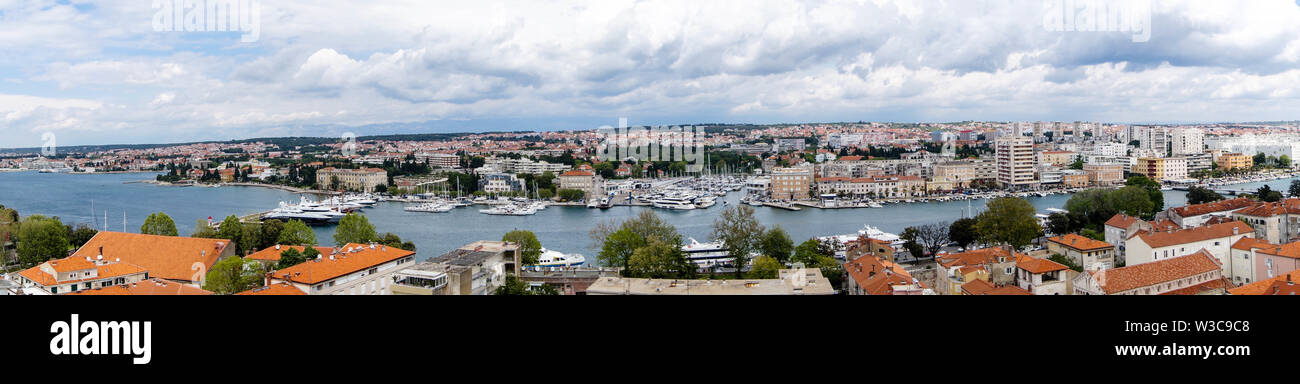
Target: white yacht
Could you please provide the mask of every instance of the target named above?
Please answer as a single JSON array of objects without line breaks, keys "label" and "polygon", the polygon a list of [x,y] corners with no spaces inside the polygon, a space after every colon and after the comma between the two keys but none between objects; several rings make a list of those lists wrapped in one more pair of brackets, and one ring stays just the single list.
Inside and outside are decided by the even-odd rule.
[{"label": "white yacht", "polygon": [[404,207],[404,210],[410,212],[419,212],[442,213],[451,211],[454,207],[453,205],[446,203],[438,203],[432,202],[430,203],[425,203],[413,206]]},{"label": "white yacht", "polygon": [[677,197],[665,197],[652,201],[653,207],[657,208],[677,210],[691,210],[696,209],[696,205],[689,200]]},{"label": "white yacht", "polygon": [[696,208],[705,209],[714,206],[716,203],[716,199],[711,196],[706,196],[698,199],[695,203]]},{"label": "white yacht", "polygon": [[687,258],[701,267],[726,266],[730,266],[733,260],[723,246],[721,242],[707,242],[703,243],[699,242],[693,238],[689,238],[690,243],[682,246],[682,250],[686,253]]},{"label": "white yacht", "polygon": [[585,257],[579,254],[566,254],[556,251],[542,248],[539,257],[538,263],[529,267],[540,267],[544,268],[557,267],[568,267],[579,266],[585,263]]}]

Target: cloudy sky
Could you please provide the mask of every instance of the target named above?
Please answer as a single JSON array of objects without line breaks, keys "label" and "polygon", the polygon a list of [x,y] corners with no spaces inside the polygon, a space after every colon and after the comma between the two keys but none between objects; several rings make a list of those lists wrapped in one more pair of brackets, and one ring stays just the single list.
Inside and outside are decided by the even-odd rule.
[{"label": "cloudy sky", "polygon": [[[152,0],[91,1],[0,0],[0,148],[40,146],[42,133],[55,132],[59,145],[169,142],[273,136],[505,130],[590,129],[628,117],[632,124],[824,122],[831,121],[1089,120],[1119,122],[1255,121],[1300,119],[1300,8],[1294,0],[1222,1],[1152,1],[1147,41],[1128,31],[1061,31],[1052,20],[1068,19],[1066,0],[988,1],[613,1],[569,2],[260,0],[256,41],[243,42],[241,32],[156,31],[160,13]],[[1145,15],[1130,11],[1123,14],[1143,23]]]}]

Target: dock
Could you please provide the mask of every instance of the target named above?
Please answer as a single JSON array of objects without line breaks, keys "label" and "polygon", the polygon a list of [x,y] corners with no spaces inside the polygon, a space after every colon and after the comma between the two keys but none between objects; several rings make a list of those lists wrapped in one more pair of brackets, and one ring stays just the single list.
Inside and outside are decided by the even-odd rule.
[{"label": "dock", "polygon": [[769,202],[764,202],[763,205],[768,207],[788,210],[793,211],[800,211],[803,209],[792,205],[783,205],[775,203]]}]

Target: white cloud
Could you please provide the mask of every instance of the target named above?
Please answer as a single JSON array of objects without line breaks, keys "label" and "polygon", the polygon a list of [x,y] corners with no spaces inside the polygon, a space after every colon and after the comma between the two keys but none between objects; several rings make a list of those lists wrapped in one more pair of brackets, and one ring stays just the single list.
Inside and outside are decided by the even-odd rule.
[{"label": "white cloud", "polygon": [[1227,2],[1155,1],[1151,42],[1134,44],[1125,33],[1046,31],[1042,26],[1042,2],[966,1],[611,1],[554,3],[484,2],[450,4],[411,0],[374,2],[302,1],[262,2],[261,39],[253,44],[239,43],[237,34],[155,33],[148,29],[152,8],[127,2],[81,7],[51,1],[1,2],[0,72],[26,92],[49,104],[30,108],[0,107],[6,130],[58,129],[115,132],[115,136],[85,136],[87,140],[245,137],[259,133],[291,131],[297,127],[508,118],[539,121],[626,117],[680,123],[703,121],[761,121],[1030,119],[1151,121],[1291,119],[1300,102],[1296,65],[1300,55],[1300,8],[1291,0]]}]

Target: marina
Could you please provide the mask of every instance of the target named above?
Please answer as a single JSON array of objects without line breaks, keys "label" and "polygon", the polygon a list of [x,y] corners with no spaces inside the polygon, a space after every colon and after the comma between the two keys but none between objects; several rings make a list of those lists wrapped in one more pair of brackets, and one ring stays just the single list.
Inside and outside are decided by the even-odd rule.
[{"label": "marina", "polygon": [[[83,223],[116,231],[123,230],[122,217],[126,218],[126,230],[136,233],[147,214],[161,211],[171,216],[182,234],[193,233],[195,222],[211,216],[218,221],[228,215],[243,216],[261,214],[283,202],[302,201],[302,195],[278,189],[234,186],[211,188],[168,188],[135,181],[150,178],[152,174],[107,174],[75,175],[29,171],[0,173],[0,183],[10,188],[0,203],[18,210],[22,215],[39,214],[59,217],[66,224]],[[437,255],[463,244],[468,240],[498,239],[510,230],[523,229],[533,231],[545,247],[566,253],[593,256],[586,265],[594,263],[599,250],[593,248],[587,233],[599,222],[625,220],[650,207],[619,205],[604,209],[589,209],[584,205],[554,205],[523,216],[482,214],[474,207],[463,207],[439,213],[409,211],[404,209],[417,203],[378,201],[363,212],[380,233],[391,232],[415,243],[421,256]],[[858,209],[805,209],[797,211],[756,206],[756,216],[764,226],[782,226],[796,242],[809,238],[854,233],[869,224],[887,233],[899,233],[908,226],[956,220],[966,214],[968,205],[974,214],[983,209],[986,198],[978,199],[884,204],[880,208]],[[708,242],[712,223],[727,205],[742,204],[742,193],[730,193],[717,199],[714,208],[685,210],[655,209],[665,220],[677,227],[684,237]],[[1063,207],[1069,194],[1025,197],[1040,212]],[[1251,190],[1265,184],[1279,190],[1286,190],[1293,177],[1234,185],[1235,189]],[[333,223],[313,227],[321,244],[331,244],[334,228]],[[1185,191],[1165,191],[1165,207],[1185,205]],[[309,201],[330,198],[307,194]]]}]

